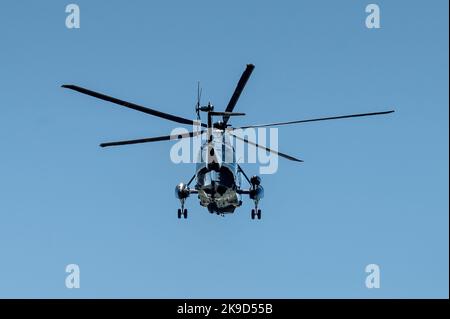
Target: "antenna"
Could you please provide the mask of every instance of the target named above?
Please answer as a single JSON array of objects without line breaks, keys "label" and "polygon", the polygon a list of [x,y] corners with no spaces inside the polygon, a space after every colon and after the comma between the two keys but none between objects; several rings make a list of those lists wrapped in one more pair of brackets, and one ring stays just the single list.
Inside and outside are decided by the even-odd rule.
[{"label": "antenna", "polygon": [[200,121],[200,105],[201,101],[202,89],[200,86],[200,81],[198,81],[197,84],[197,102],[195,110],[197,115],[197,120]]}]

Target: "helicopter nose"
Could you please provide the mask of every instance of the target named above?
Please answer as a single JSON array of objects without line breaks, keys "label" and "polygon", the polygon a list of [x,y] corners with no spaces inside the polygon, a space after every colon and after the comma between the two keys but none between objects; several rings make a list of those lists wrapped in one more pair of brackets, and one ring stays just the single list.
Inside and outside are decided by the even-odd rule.
[{"label": "helicopter nose", "polygon": [[225,186],[221,185],[217,185],[216,190],[216,192],[220,194],[221,196],[226,192],[227,188]]}]

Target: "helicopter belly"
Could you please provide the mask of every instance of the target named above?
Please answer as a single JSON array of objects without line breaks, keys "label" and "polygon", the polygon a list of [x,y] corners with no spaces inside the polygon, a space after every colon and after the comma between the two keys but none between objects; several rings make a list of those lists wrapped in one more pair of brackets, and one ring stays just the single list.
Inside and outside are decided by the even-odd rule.
[{"label": "helicopter belly", "polygon": [[230,188],[226,188],[226,190],[221,192],[212,192],[210,187],[203,187],[198,189],[198,197],[200,200],[200,205],[207,207],[210,212],[225,213],[230,213],[234,212],[235,208],[239,206],[241,202],[240,197],[234,189]]}]

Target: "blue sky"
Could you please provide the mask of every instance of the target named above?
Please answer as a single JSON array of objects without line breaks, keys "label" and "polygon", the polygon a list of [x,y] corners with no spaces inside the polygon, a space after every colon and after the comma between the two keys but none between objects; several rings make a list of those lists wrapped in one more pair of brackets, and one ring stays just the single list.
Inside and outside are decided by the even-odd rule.
[{"label": "blue sky", "polygon": [[[81,10],[81,28],[73,31],[65,28],[65,1],[33,1],[2,1],[0,13],[0,139],[0,297],[57,297],[61,298],[100,297],[152,298],[159,297],[192,298],[222,297],[315,298],[448,297],[449,268],[448,171],[448,1],[376,1],[381,9],[381,30],[365,29],[365,7],[370,1],[150,1],[76,1]],[[396,113],[390,116],[308,124],[279,128],[280,150],[306,160],[301,164],[280,159],[278,173],[261,177],[267,194],[261,204],[264,215],[262,221],[250,221],[251,202],[247,199],[235,215],[223,218],[211,215],[192,197],[187,203],[190,213],[188,221],[175,218],[179,204],[173,195],[175,185],[192,177],[194,164],[173,165],[169,157],[171,143],[144,144],[112,149],[99,149],[99,142],[168,134],[177,125],[58,87],[66,82],[193,119],[197,80],[202,81],[204,101],[211,100],[218,109],[224,108],[247,62],[257,66],[235,110],[248,114],[231,122],[237,125],[394,109]],[[81,267],[81,289],[65,288],[65,265],[75,263]],[[381,289],[365,288],[365,265],[375,263],[381,267]],[[258,173],[257,165],[243,165],[249,174]]]}]

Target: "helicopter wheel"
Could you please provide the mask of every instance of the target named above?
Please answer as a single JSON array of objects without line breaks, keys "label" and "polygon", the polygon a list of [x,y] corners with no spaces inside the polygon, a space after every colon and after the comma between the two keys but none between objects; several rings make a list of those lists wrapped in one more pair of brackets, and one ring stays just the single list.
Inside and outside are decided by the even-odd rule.
[{"label": "helicopter wheel", "polygon": [[187,219],[188,215],[188,213],[187,209],[184,209],[183,212],[184,219]]},{"label": "helicopter wheel", "polygon": [[261,219],[261,209],[258,209],[257,214],[256,214],[258,219]]},{"label": "helicopter wheel", "polygon": [[251,218],[254,219],[255,219],[255,215],[256,215],[255,213],[255,209],[252,209],[251,212]]},{"label": "helicopter wheel", "polygon": [[182,214],[181,213],[181,209],[178,209],[177,215],[178,217],[178,219],[180,219]]}]

